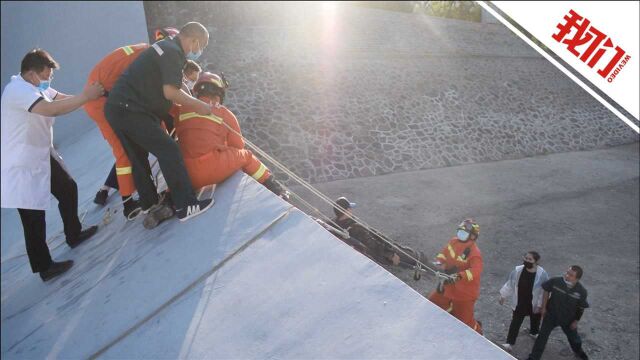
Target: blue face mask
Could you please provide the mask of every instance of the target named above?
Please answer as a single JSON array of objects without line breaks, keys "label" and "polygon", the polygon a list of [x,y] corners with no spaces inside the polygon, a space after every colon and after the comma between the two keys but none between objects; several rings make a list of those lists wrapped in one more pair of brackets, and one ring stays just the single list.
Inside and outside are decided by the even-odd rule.
[{"label": "blue face mask", "polygon": [[462,230],[458,230],[456,235],[459,240],[465,242],[463,241],[467,241],[469,237],[469,233],[466,231]]},{"label": "blue face mask", "polygon": [[42,91],[43,91],[47,90],[50,86],[50,81],[46,80],[48,81],[40,81],[39,86],[38,84],[38,89]]},{"label": "blue face mask", "polygon": [[203,51],[199,47],[199,41],[198,43],[198,52],[194,53],[193,50],[186,54],[186,58],[189,60],[195,61],[201,56]]}]

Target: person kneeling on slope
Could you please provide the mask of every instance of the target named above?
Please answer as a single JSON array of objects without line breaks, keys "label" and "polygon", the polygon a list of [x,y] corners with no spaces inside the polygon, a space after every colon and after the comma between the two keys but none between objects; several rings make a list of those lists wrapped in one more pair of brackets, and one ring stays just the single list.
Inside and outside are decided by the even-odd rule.
[{"label": "person kneeling on slope", "polygon": [[240,169],[277,195],[288,201],[288,193],[264,164],[254,156],[252,152],[244,148],[244,143],[238,121],[234,114],[223,105],[224,98],[228,83],[224,78],[209,72],[204,72],[200,76],[193,89],[194,95],[200,100],[212,105],[212,115],[200,115],[188,106],[181,106],[175,126],[179,146],[184,158],[186,168],[194,189],[200,188],[207,185],[220,183]]}]

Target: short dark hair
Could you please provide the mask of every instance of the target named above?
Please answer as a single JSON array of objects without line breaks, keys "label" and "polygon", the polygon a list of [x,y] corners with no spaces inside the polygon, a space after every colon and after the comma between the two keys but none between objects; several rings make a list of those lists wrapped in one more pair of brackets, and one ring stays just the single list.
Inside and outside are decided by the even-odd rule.
[{"label": "short dark hair", "polygon": [[529,251],[526,253],[530,254],[534,258],[535,262],[538,262],[540,258],[540,256],[538,252],[534,251]]},{"label": "short dark hair", "polygon": [[570,268],[572,270],[575,272],[576,272],[576,278],[580,280],[583,274],[583,269],[578,265],[571,265]]},{"label": "short dark hair", "polygon": [[202,69],[195,61],[191,60],[187,60],[187,61],[184,66],[183,71],[185,74],[193,72],[200,72],[203,70]]},{"label": "short dark hair", "polygon": [[23,59],[21,63],[21,73],[23,74],[28,71],[32,71],[41,72],[46,68],[59,69],[59,65],[48,52],[44,50],[39,48],[35,48],[28,52]]},{"label": "short dark hair", "polygon": [[189,22],[182,27],[179,31],[179,36],[184,37],[196,38],[200,39],[204,37],[208,37],[209,34],[207,29],[203,25],[198,22]]}]

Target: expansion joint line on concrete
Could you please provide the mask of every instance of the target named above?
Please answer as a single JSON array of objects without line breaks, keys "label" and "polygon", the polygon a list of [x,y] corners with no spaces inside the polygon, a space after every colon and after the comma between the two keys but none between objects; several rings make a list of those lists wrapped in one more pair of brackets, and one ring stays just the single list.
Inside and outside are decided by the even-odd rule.
[{"label": "expansion joint line on concrete", "polygon": [[288,215],[294,209],[295,208],[291,205],[287,210],[282,213],[271,222],[267,226],[237,249],[237,250],[230,254],[212,268],[204,273],[168,300],[132,326],[126,330],[114,339],[99,349],[88,357],[90,359],[95,359],[102,355],[109,349],[134,332],[169,306],[174,303],[183,296],[225,265],[229,261],[241,253],[258,240],[264,234]]}]

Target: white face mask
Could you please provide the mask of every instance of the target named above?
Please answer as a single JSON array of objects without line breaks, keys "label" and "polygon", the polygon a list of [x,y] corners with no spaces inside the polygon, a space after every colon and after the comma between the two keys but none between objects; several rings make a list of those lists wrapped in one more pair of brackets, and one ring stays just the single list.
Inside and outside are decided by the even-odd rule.
[{"label": "white face mask", "polygon": [[456,235],[459,240],[464,242],[468,240],[469,236],[469,233],[466,231],[462,230],[458,230]]},{"label": "white face mask", "polygon": [[184,78],[184,82],[186,86],[189,90],[192,90],[195,85],[196,81],[185,79]]}]

